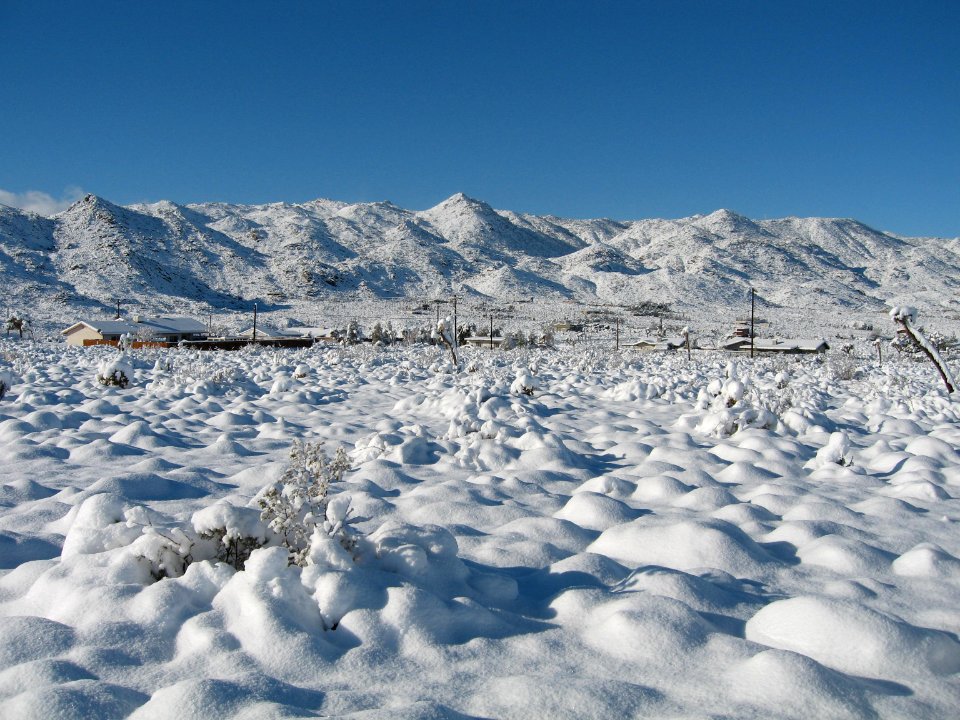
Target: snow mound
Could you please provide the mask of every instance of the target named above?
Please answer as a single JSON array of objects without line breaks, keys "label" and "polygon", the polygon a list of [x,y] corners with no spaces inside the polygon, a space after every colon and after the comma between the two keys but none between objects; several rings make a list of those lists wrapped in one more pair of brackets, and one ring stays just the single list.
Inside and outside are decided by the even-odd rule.
[{"label": "snow mound", "polygon": [[829,667],[854,675],[890,679],[899,677],[905,672],[947,675],[960,671],[960,643],[946,633],[917,627],[889,617],[852,601],[830,599],[814,596],[801,596],[771,603],[754,615],[746,624],[746,639],[765,645],[806,655]]},{"label": "snow mound", "polygon": [[603,554],[619,562],[634,566],[645,565],[658,565],[679,570],[691,570],[703,568],[715,568],[736,576],[761,576],[766,565],[776,562],[774,558],[736,526],[721,520],[711,519],[673,522],[654,522],[644,517],[609,529],[588,547],[588,551]]}]

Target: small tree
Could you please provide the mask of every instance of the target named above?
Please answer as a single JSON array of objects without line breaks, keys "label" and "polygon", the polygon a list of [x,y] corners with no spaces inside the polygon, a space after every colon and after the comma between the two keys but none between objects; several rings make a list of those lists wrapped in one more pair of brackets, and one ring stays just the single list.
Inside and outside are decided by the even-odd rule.
[{"label": "small tree", "polygon": [[950,370],[934,345],[930,343],[920,330],[914,326],[913,322],[917,319],[918,313],[916,309],[911,307],[893,307],[890,313],[892,319],[902,328],[904,333],[912,340],[931,361],[937,369],[949,393],[953,393],[957,384]]}]

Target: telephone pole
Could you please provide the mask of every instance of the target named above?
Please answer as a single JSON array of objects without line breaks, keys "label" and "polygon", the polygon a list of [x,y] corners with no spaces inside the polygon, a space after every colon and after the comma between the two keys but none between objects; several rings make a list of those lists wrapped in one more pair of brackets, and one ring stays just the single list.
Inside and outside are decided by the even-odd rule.
[{"label": "telephone pole", "polygon": [[453,304],[453,344],[454,348],[458,348],[458,337],[457,314],[457,297],[455,293],[452,300]]}]

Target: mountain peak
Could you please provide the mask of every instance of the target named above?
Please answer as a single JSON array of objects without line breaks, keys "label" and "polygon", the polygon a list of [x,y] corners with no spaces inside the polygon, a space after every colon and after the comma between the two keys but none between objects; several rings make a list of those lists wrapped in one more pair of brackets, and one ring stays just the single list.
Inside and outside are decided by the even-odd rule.
[{"label": "mountain peak", "polygon": [[60,214],[63,215],[74,215],[91,213],[97,210],[104,210],[110,213],[116,212],[120,210],[119,206],[115,205],[103,198],[94,194],[88,193],[82,198],[76,201]]},{"label": "mountain peak", "polygon": [[435,209],[450,207],[461,207],[466,206],[474,209],[489,210],[494,209],[485,202],[471,197],[462,192],[457,192],[437,205]]}]

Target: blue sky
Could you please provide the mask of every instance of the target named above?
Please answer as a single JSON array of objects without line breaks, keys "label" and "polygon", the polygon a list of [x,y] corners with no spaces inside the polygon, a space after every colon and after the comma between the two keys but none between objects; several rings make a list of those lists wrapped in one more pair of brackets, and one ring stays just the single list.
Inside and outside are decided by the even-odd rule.
[{"label": "blue sky", "polygon": [[460,190],[501,208],[574,217],[679,217],[726,207],[756,218],[790,215],[850,216],[886,230],[915,235],[960,236],[960,2],[935,2],[722,2],[260,2],[75,3],[7,0],[0,2],[0,202],[21,200],[31,191],[66,200],[82,189],[123,204],[147,200],[261,202],[327,197],[349,201],[390,200],[404,207],[423,209]]}]

